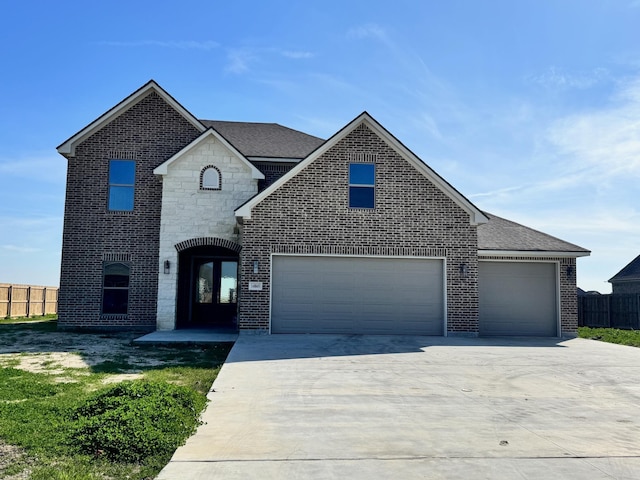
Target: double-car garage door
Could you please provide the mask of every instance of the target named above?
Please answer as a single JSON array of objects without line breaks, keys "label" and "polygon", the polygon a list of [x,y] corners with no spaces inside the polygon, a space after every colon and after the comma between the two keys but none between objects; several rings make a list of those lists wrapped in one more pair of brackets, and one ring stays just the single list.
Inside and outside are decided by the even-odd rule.
[{"label": "double-car garage door", "polygon": [[328,256],[274,256],[272,263],[272,295],[271,328],[273,333],[336,333],[442,335],[444,323],[444,290],[443,261],[435,259]]},{"label": "double-car garage door", "polygon": [[[329,256],[299,256],[275,255],[272,260],[271,333],[323,333],[443,335],[445,322],[444,261],[436,259]],[[479,261],[478,268],[479,309],[479,335],[484,336],[558,336],[558,303],[557,268],[555,263]]]}]

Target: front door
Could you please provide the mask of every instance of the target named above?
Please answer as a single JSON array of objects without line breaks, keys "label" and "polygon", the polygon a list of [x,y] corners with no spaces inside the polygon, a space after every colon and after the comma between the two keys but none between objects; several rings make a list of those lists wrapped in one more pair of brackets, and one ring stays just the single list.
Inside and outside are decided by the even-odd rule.
[{"label": "front door", "polygon": [[236,324],[237,301],[237,276],[238,264],[237,260],[200,256],[193,256],[191,264],[190,325],[196,327],[232,327]]}]

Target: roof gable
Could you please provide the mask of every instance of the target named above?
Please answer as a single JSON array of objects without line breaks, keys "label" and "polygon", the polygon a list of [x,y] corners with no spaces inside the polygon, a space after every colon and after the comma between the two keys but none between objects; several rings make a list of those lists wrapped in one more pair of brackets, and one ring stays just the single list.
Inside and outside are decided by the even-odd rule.
[{"label": "roof gable", "polygon": [[250,161],[221,135],[217,131],[212,128],[209,128],[193,141],[160,165],[154,169],[153,173],[159,175],[166,175],[168,172],[168,167],[173,163],[205,141],[210,138],[214,138],[229,150],[244,164],[251,170],[253,179],[265,179],[264,174],[257,169]]},{"label": "roof gable", "polygon": [[65,156],[74,156],[76,146],[97,131],[151,93],[155,92],[199,131],[203,131],[207,128],[154,81],[155,80],[151,80],[88,125],[57,147],[58,152]]},{"label": "roof gable", "polygon": [[619,272],[610,279],[609,282],[612,283],[640,280],[640,255],[639,255]]},{"label": "roof gable", "polygon": [[475,225],[489,221],[482,212],[459,192],[423,162],[410,150],[366,112],[363,112],[315,150],[296,166],[266,189],[235,210],[236,216],[251,219],[251,209],[259,203],[342,140],[359,126],[364,124],[411,165],[431,182],[454,202],[470,215],[470,222]]}]

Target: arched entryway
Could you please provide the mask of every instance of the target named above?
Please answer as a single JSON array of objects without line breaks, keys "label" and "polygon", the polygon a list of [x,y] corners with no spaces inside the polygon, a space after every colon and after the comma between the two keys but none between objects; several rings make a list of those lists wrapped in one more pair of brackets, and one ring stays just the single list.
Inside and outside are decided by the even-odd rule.
[{"label": "arched entryway", "polygon": [[[178,290],[176,328],[222,328],[237,329],[238,270],[239,246],[230,241],[213,242],[220,239],[206,239],[211,241],[192,242],[186,245],[178,245]],[[223,242],[224,246],[214,244]]]}]

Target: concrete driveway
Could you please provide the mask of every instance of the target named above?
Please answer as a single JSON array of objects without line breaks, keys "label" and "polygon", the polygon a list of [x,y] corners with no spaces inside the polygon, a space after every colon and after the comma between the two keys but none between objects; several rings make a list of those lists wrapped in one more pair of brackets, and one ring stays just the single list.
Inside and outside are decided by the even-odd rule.
[{"label": "concrete driveway", "polygon": [[419,337],[292,335],[257,336],[240,336],[214,384],[203,420],[207,423],[177,451],[158,479],[388,479],[640,479],[640,349],[580,339],[468,339]]}]

